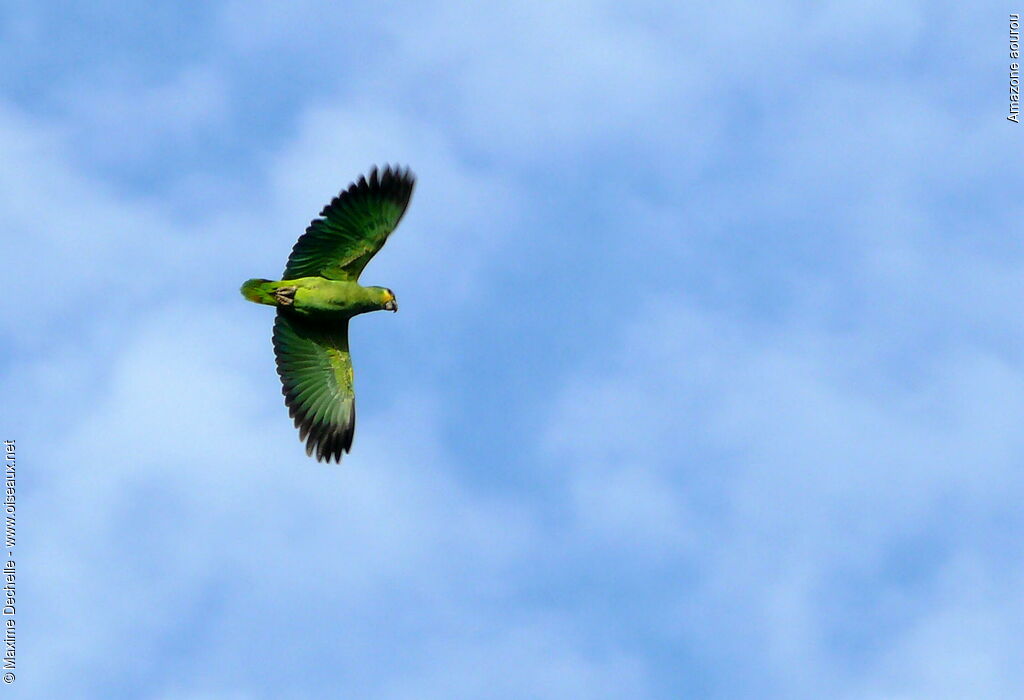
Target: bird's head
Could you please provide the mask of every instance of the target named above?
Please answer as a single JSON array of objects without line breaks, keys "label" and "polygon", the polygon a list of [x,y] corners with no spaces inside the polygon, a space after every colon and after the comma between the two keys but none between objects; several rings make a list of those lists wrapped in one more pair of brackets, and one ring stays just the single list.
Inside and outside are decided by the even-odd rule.
[{"label": "bird's head", "polygon": [[398,308],[397,301],[393,291],[387,288],[377,287],[374,289],[377,291],[382,309],[394,312],[397,312]]}]

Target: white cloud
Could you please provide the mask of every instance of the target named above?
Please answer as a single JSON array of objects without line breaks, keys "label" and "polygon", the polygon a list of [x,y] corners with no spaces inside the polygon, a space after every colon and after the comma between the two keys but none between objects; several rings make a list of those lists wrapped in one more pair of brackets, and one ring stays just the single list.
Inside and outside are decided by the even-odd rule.
[{"label": "white cloud", "polygon": [[[689,544],[667,554],[673,566],[695,571],[694,583],[648,603],[679,610],[661,633],[680,636],[709,658],[740,653],[773,664],[783,696],[833,692],[853,682],[842,638],[872,634],[864,687],[883,677],[883,664],[903,646],[913,627],[927,630],[927,644],[944,644],[940,634],[953,632],[942,611],[959,605],[957,590],[931,591],[947,557],[984,556],[986,574],[998,569],[1015,579],[1022,573],[1005,550],[982,553],[985,535],[970,524],[974,518],[1011,517],[1020,491],[1017,464],[1021,439],[1010,417],[1024,413],[1019,401],[991,404],[992,396],[1022,396],[1024,372],[983,354],[950,358],[927,371],[928,397],[881,379],[886,370],[862,364],[863,340],[792,326],[759,333],[714,314],[660,304],[645,310],[610,352],[611,363],[599,363],[570,385],[552,419],[549,441],[554,461],[568,470],[571,491],[588,495],[601,482],[615,498],[576,498],[574,508],[581,523],[601,523],[605,529],[586,531],[605,546],[618,549],[628,540],[630,557],[653,570],[665,565],[665,546],[675,537]],[[859,594],[878,605],[887,588],[929,600],[931,609],[889,627],[869,618],[859,624],[827,599],[852,594],[843,572],[863,581]],[[1014,667],[980,636],[956,640],[971,668],[993,683]],[[1006,638],[1013,636],[1009,619],[996,613],[1000,595],[993,595],[973,611]],[[935,563],[893,560],[907,541],[938,546]],[[933,681],[912,675],[901,676],[915,694]],[[941,516],[952,508],[965,522],[947,522]],[[898,583],[902,571],[914,572],[906,583]]]},{"label": "white cloud", "polygon": [[[578,164],[596,141],[620,151],[645,147],[653,159],[668,149],[675,157],[674,169],[690,172],[696,159],[707,153],[707,141],[719,132],[718,120],[708,113],[701,66],[679,60],[677,41],[597,3],[521,3],[508,7],[467,2],[398,6],[385,24],[357,14],[338,16],[329,4],[308,1],[285,17],[271,4],[227,3],[221,17],[221,29],[232,49],[249,58],[271,47],[284,47],[287,60],[338,67],[324,73],[319,89],[348,103],[386,104],[406,114],[415,114],[457,140],[476,161],[499,162],[504,169],[518,169],[527,177],[587,174]],[[693,138],[664,140],[661,133],[686,128]]]},{"label": "white cloud", "polygon": [[[634,698],[653,697],[642,667],[637,660],[622,654],[595,654],[583,652],[580,647],[588,644],[575,629],[571,621],[544,618],[524,620],[516,616],[502,621],[508,627],[474,624],[468,626],[465,636],[438,645],[427,657],[420,672],[386,683],[379,697],[390,698],[557,698]],[[488,627],[491,631],[483,632],[480,627]]]},{"label": "white cloud", "polygon": [[971,555],[962,555],[952,559],[942,572],[939,581],[940,591],[935,606],[887,650],[875,673],[854,697],[883,698],[960,698],[970,696],[1011,699],[1019,696],[1024,684],[1024,678],[1018,662],[1022,645],[1011,620],[1019,618],[1021,575],[1019,567],[1009,571],[1001,567],[994,570]]},{"label": "white cloud", "polygon": [[84,158],[94,166],[137,162],[148,157],[156,156],[165,161],[173,151],[194,147],[202,134],[227,125],[228,111],[227,84],[222,75],[209,65],[193,65],[184,68],[168,80],[157,84],[136,83],[122,71],[117,71],[108,78],[72,84],[63,90],[60,99],[68,113],[66,123],[72,124],[73,137]]}]

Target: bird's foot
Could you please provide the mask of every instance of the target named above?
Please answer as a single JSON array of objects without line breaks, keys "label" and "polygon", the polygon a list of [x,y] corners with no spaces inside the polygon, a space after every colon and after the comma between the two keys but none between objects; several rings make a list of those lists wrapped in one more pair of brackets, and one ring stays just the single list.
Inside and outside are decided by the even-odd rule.
[{"label": "bird's foot", "polygon": [[297,287],[293,286],[288,287],[281,287],[274,291],[273,295],[277,302],[281,306],[291,306],[294,304],[294,300]]}]

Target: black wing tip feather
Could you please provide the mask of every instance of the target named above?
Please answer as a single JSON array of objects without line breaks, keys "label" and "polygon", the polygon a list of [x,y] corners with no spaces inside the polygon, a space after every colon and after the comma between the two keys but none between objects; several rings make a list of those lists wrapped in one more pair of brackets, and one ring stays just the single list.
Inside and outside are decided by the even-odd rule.
[{"label": "black wing tip feather", "polygon": [[414,174],[408,166],[403,167],[397,163],[393,165],[385,163],[382,168],[376,165],[371,166],[368,176],[361,176],[358,182],[353,184],[349,189],[355,187],[373,189],[379,188],[385,190],[403,187],[411,189],[416,179]]},{"label": "black wing tip feather", "polygon": [[316,426],[320,430],[312,429],[306,442],[306,452],[309,457],[315,455],[318,462],[330,463],[333,459],[334,463],[340,463],[344,454],[350,452],[354,434],[354,425],[355,413],[353,404],[348,422],[342,426]]},{"label": "black wing tip feather", "polygon": [[[300,428],[300,441],[305,441],[307,455],[316,457],[317,461],[328,463],[332,461],[340,464],[343,454],[350,452],[354,433],[354,406],[347,424],[343,426],[334,426],[318,425],[307,428],[308,437],[303,436]],[[309,418],[296,417],[296,427],[309,425]]]},{"label": "black wing tip feather", "polygon": [[347,422],[341,426],[314,422],[313,417],[302,412],[301,408],[290,391],[290,387],[286,384],[281,387],[286,406],[299,433],[299,441],[305,443],[307,456],[316,456],[317,461],[329,463],[333,461],[340,464],[343,454],[350,453],[354,435],[355,417],[355,403],[351,403]]},{"label": "black wing tip feather", "polygon": [[382,169],[376,165],[372,165],[367,175],[361,175],[357,181],[352,183],[327,204],[320,213],[321,218],[329,215],[332,209],[342,204],[346,198],[378,192],[403,205],[402,210],[406,209],[416,181],[415,175],[408,166],[403,167],[397,164],[385,164]]}]

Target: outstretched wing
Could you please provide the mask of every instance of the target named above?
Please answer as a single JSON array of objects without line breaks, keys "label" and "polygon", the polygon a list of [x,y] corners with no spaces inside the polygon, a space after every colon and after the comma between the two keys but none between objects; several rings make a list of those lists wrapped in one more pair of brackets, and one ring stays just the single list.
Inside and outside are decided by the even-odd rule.
[{"label": "outstretched wing", "polygon": [[273,341],[278,373],[281,379],[286,404],[309,454],[315,454],[318,461],[341,461],[342,453],[350,451],[354,432],[355,412],[352,368],[348,346],[348,320],[343,320],[331,325],[309,321],[290,312],[279,310],[274,326]]},{"label": "outstretched wing", "polygon": [[375,165],[368,177],[362,177],[333,199],[320,213],[320,218],[313,221],[296,243],[289,257],[283,279],[320,276],[330,279],[356,281],[366,264],[383,245],[402,217],[408,205],[416,179],[409,169],[387,166],[379,174]]}]

